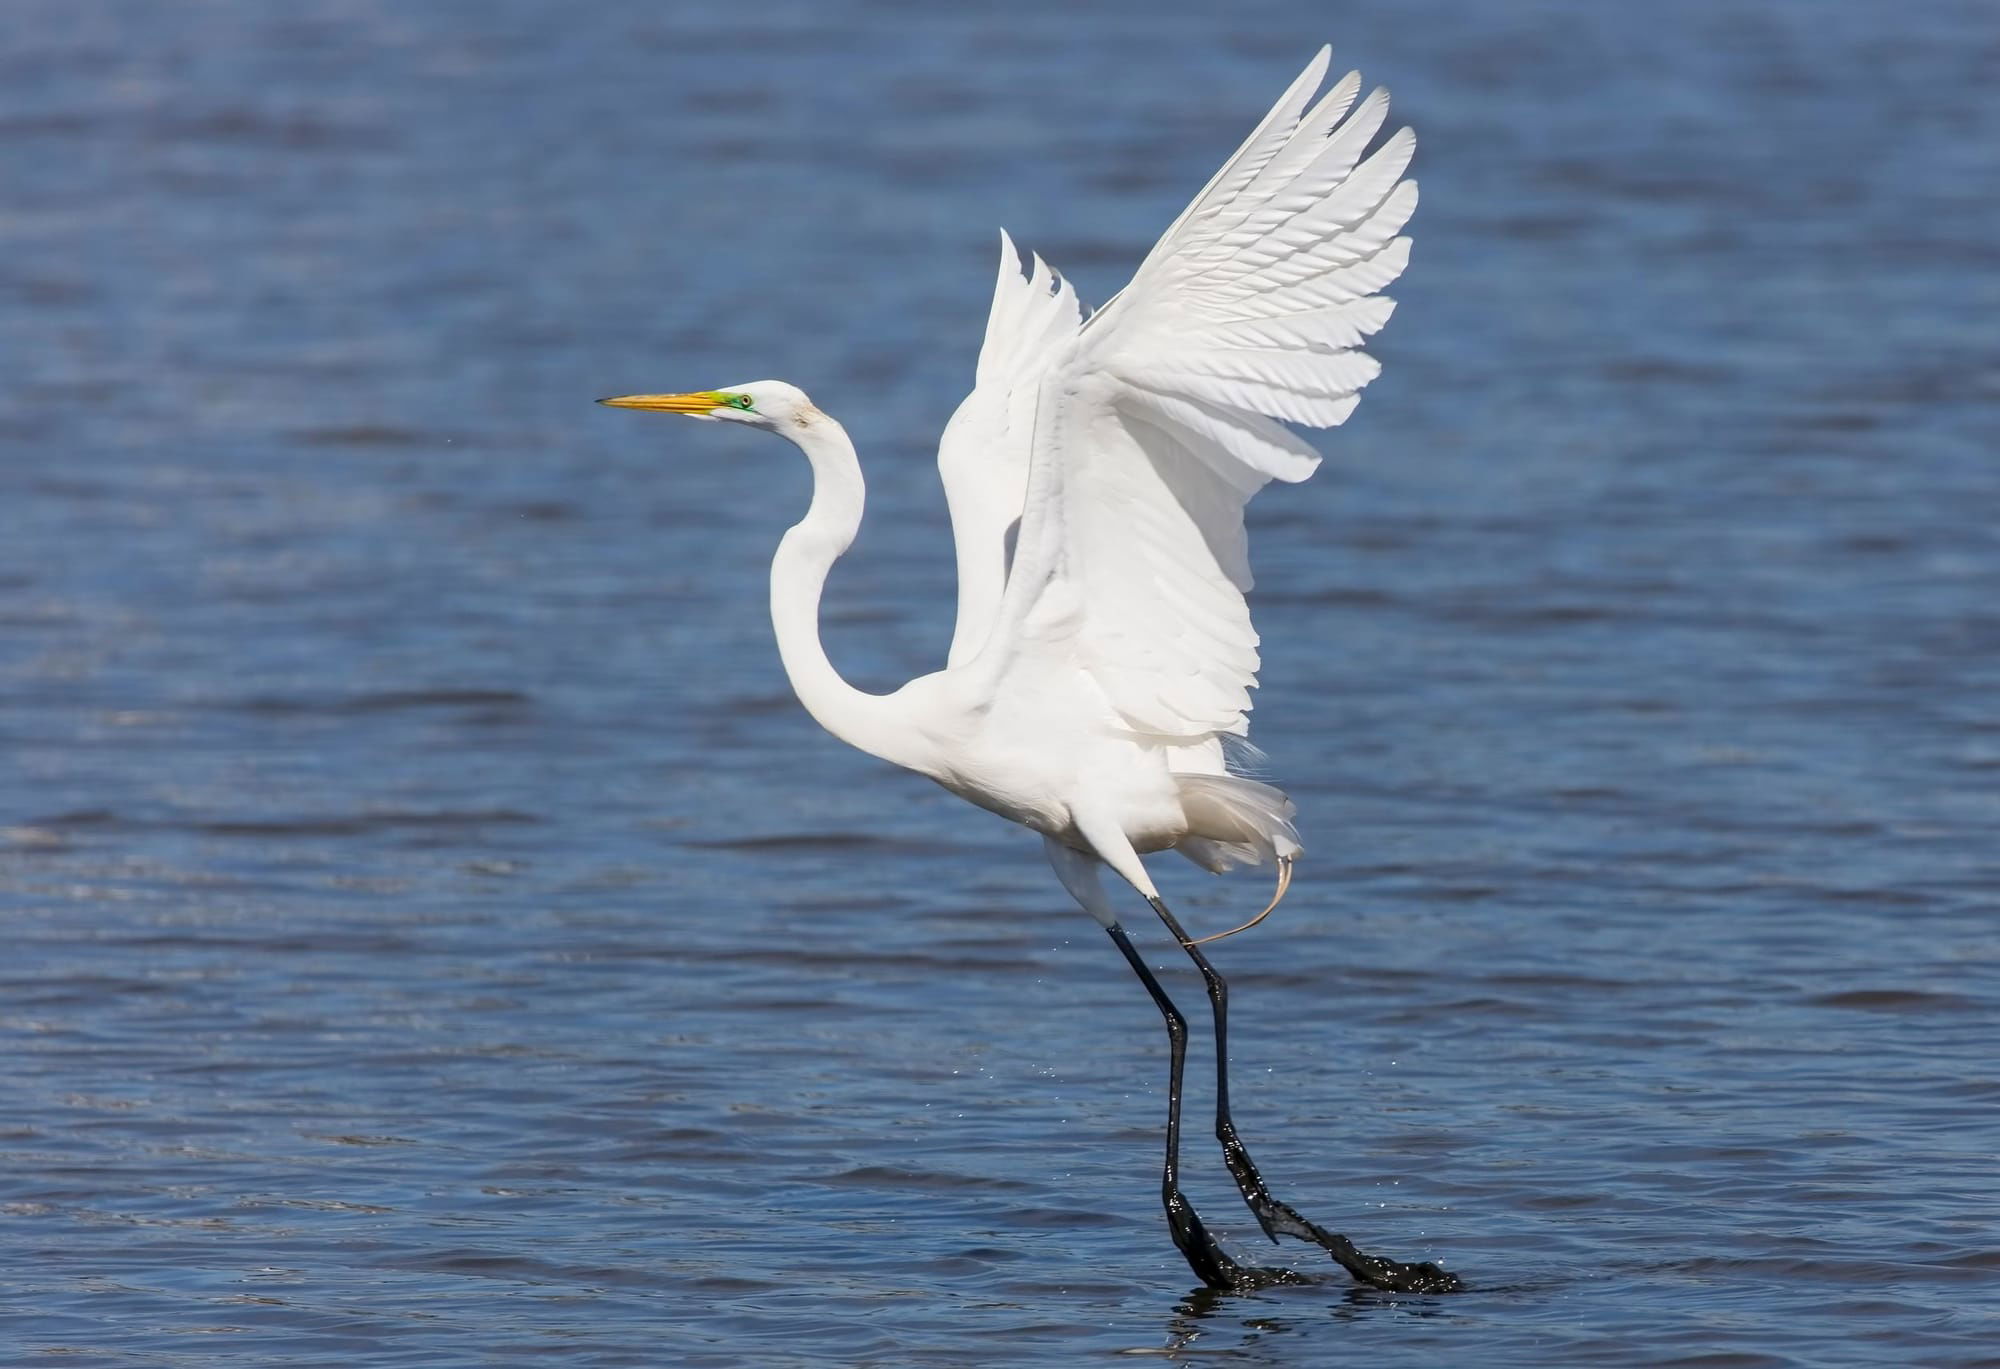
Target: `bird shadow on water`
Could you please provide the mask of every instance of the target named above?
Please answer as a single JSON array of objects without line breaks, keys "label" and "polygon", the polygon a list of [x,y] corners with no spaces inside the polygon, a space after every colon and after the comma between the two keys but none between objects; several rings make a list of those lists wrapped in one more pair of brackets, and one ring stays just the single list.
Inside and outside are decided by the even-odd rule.
[{"label": "bird shadow on water", "polygon": [[1517,1277],[1498,1284],[1472,1283],[1448,1293],[1419,1293],[1388,1290],[1355,1283],[1340,1276],[1303,1276],[1250,1291],[1197,1287],[1181,1298],[1165,1322],[1165,1339],[1159,1347],[1124,1352],[1133,1355],[1236,1354],[1252,1350],[1259,1341],[1311,1333],[1315,1328],[1390,1318],[1447,1325],[1457,1319],[1476,1316],[1472,1308],[1494,1300],[1541,1299],[1556,1294],[1572,1280],[1552,1270],[1539,1276]]},{"label": "bird shadow on water", "polygon": [[1245,1293],[1201,1287],[1185,1295],[1175,1306],[1165,1325],[1165,1343],[1150,1353],[1170,1356],[1207,1350],[1200,1342],[1226,1330],[1229,1350],[1243,1350],[1262,1339],[1299,1334],[1328,1321],[1339,1322],[1394,1316],[1424,1319],[1450,1318],[1452,1295],[1395,1293],[1330,1278],[1300,1280]]}]

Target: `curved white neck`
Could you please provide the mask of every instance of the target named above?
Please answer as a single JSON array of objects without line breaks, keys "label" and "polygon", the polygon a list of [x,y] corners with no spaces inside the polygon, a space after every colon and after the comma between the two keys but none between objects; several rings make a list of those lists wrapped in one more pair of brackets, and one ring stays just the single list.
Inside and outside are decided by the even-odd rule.
[{"label": "curved white neck", "polygon": [[833,562],[851,546],[860,525],[865,503],[865,486],[853,444],[840,424],[816,410],[805,424],[787,425],[783,432],[806,453],[814,474],[814,495],[806,516],[784,534],[772,563],[770,585],[771,616],[782,663],[797,696],[821,727],[854,747],[907,768],[921,769],[922,737],[899,713],[890,696],[869,694],[847,685],[828,660],[819,635],[819,605],[825,581]]}]

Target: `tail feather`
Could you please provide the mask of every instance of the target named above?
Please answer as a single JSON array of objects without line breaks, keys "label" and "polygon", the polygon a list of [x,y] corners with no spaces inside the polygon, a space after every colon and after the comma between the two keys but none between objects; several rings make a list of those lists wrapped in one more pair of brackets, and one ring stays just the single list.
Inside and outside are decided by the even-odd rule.
[{"label": "tail feather", "polygon": [[1282,902],[1291,881],[1293,861],[1303,850],[1294,821],[1297,806],[1276,787],[1238,775],[1178,774],[1176,778],[1188,829],[1176,847],[1185,857],[1216,874],[1238,865],[1277,865],[1277,887],[1268,905],[1255,918],[1231,930],[1198,940],[1213,941],[1253,927],[1267,916]]},{"label": "tail feather", "polygon": [[1265,863],[1266,856],[1256,846],[1245,843],[1219,842],[1187,835],[1174,848],[1186,858],[1211,873],[1220,874],[1239,866],[1255,866]]},{"label": "tail feather", "polygon": [[1177,847],[1190,859],[1216,873],[1239,864],[1263,865],[1297,857],[1303,848],[1293,821],[1297,810],[1291,800],[1274,786],[1239,776],[1182,774],[1176,776],[1188,831]]}]

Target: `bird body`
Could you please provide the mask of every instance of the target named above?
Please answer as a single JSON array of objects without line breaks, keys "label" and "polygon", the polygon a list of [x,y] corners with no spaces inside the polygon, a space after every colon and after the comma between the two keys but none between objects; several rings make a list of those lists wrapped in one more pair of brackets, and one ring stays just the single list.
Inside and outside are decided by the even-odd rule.
[{"label": "bird body", "polygon": [[1330,55],[1324,48],[1106,305],[1086,318],[1070,285],[1036,256],[1026,271],[1006,234],[973,389],[949,422],[938,455],[956,546],[959,614],[944,668],[883,696],[853,689],[830,666],[818,633],[818,607],[829,568],[852,544],[864,513],[865,483],[847,432],[793,385],[765,380],[714,391],[624,396],[603,403],[757,426],[790,438],[811,462],[815,488],[806,516],[784,535],[772,564],[770,606],[782,663],[803,705],[833,735],[1044,836],[1045,852],[1064,887],[1105,927],[1164,1013],[1174,1050],[1163,1195],[1175,1241],[1204,1282],[1235,1288],[1286,1272],[1241,1268],[1218,1249],[1177,1187],[1179,1099],[1186,1023],[1132,946],[1098,877],[1106,865],[1143,896],[1203,972],[1220,1047],[1217,1130],[1236,1181],[1265,1231],[1315,1241],[1358,1277],[1391,1287],[1450,1287],[1442,1270],[1369,1258],[1270,1197],[1228,1119],[1223,981],[1161,900],[1140,856],[1173,848],[1214,872],[1242,864],[1275,864],[1282,899],[1300,843],[1289,798],[1272,786],[1230,772],[1224,742],[1243,738],[1260,656],[1245,597],[1251,582],[1242,509],[1267,483],[1305,480],[1321,458],[1283,424],[1328,427],[1344,422],[1379,367],[1360,349],[1394,307],[1379,291],[1403,271],[1409,242],[1397,235],[1416,204],[1407,128],[1370,150],[1388,112],[1383,90],[1360,99],[1357,73],[1316,98]]},{"label": "bird body", "polygon": [[[805,519],[786,534],[772,568],[772,611],[781,657],[803,703],[829,732],[863,750],[930,778],[957,796],[1080,851],[1103,856],[1083,830],[1116,831],[1119,845],[1138,855],[1183,846],[1190,857],[1210,869],[1228,868],[1231,854],[1261,849],[1262,860],[1293,857],[1300,847],[1282,797],[1270,806],[1268,829],[1258,834],[1214,801],[1189,810],[1184,776],[1227,784],[1220,743],[1212,736],[1160,736],[1135,733],[1095,674],[1077,662],[1059,658],[1026,670],[999,650],[984,651],[882,696],[855,690],[834,673],[817,638],[817,599],[831,565],[851,544],[865,508],[865,486],[846,431],[792,386],[764,380],[736,388],[807,453],[816,473],[814,502]],[[1054,633],[1070,632],[1083,611],[1073,584],[1064,581],[1035,601],[1036,629]],[[1120,874],[1146,876],[1120,852]]]}]

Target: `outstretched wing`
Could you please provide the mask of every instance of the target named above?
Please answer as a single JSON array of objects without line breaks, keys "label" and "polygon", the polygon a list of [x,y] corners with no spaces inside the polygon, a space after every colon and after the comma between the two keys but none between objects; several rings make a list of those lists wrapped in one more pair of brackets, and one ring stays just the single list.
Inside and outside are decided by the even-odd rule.
[{"label": "outstretched wing", "polygon": [[1083,322],[1075,290],[1036,255],[1024,279],[1017,249],[1003,229],[999,267],[985,337],[976,368],[975,387],[954,414],[941,439],[938,460],[953,529],[958,575],[957,619],[947,665],[959,665],[976,653],[991,634],[1005,585],[1009,535],[1022,513],[1029,471],[1035,393],[1042,376],[1074,340]]},{"label": "outstretched wing", "polygon": [[1032,456],[1020,502],[1018,547],[997,616],[973,664],[1000,689],[1011,672],[1061,661],[1092,676],[1124,723],[1137,733],[1184,740],[1244,731],[1259,659],[1244,593],[1251,586],[1243,523],[1244,504],[1270,480],[1302,481],[1318,466],[1319,455],[1279,421],[1324,428],[1343,423],[1380,367],[1360,349],[1394,307],[1380,292],[1406,265],[1409,241],[1397,236],[1416,204],[1416,183],[1402,179],[1415,142],[1407,128],[1364,157],[1387,115],[1387,94],[1379,89],[1356,104],[1360,77],[1352,73],[1314,102],[1330,58],[1325,48],[1154,248],[1129,284],[1008,397],[1009,435],[1030,424]]}]

